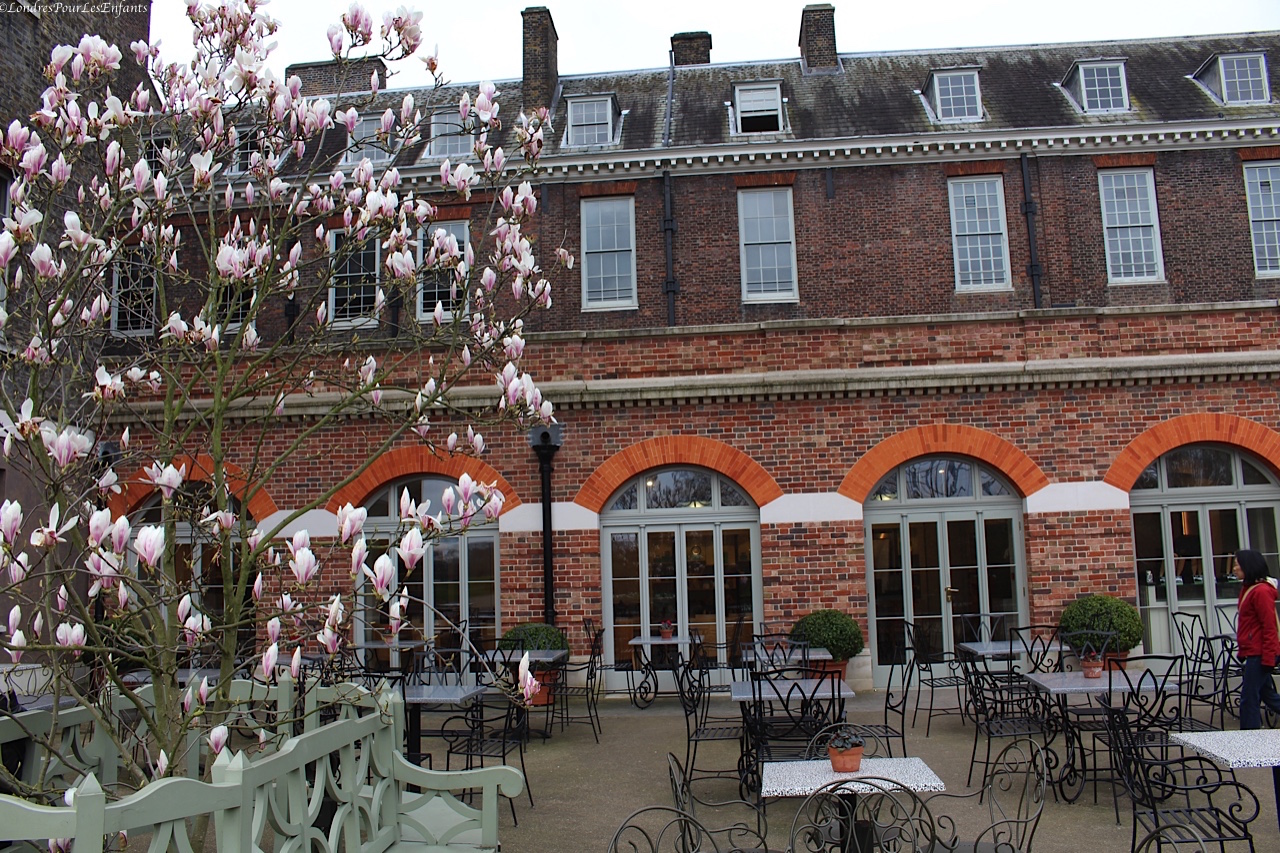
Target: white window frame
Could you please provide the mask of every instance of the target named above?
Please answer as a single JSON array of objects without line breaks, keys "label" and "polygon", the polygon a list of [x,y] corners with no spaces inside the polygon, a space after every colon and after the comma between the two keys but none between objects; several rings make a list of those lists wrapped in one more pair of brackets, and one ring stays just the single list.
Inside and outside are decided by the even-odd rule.
[{"label": "white window frame", "polygon": [[[607,196],[582,199],[580,204],[581,252],[580,266],[581,270],[582,311],[595,311],[633,309],[638,307],[636,263],[635,216],[635,201],[633,196]],[[629,224],[628,235],[629,247],[608,249],[601,248],[589,249],[588,234],[588,208],[597,205],[617,205],[624,202],[628,212]],[[616,255],[625,252],[629,254],[630,296],[616,296],[606,299],[590,299],[590,280],[598,258],[607,254]]]},{"label": "white window frame", "polygon": [[[1245,186],[1256,277],[1263,278],[1280,277],[1280,161],[1246,163],[1244,167]],[[1267,205],[1254,203],[1263,201],[1261,184],[1264,180],[1271,185],[1266,191]],[[1264,237],[1263,243],[1259,242],[1259,235]],[[1255,194],[1254,187],[1256,183],[1258,187]]]},{"label": "white window frame", "polygon": [[[944,123],[960,123],[982,121],[984,114],[981,92],[980,76],[977,69],[953,69],[941,71],[934,71],[930,83],[930,104],[938,121]],[[962,115],[944,115],[940,85],[944,78],[962,78],[971,78],[974,88],[974,106],[976,110],[976,115],[970,115],[967,110],[969,105],[966,98],[966,113]]]},{"label": "white window frame", "polygon": [[426,158],[448,158],[456,162],[471,155],[474,148],[474,139],[470,134],[460,133],[462,126],[461,118],[457,110],[437,110],[431,114],[431,138],[428,145]]},{"label": "white window frame", "polygon": [[393,158],[393,154],[379,146],[376,137],[381,128],[381,115],[363,115],[358,118],[355,129],[348,137],[348,149],[343,153],[342,166],[353,167],[359,164],[364,157],[368,157],[374,166],[389,163]]},{"label": "white window frame", "polygon": [[[1007,220],[1004,199],[1002,174],[952,178],[948,182],[948,191],[952,233],[952,243],[956,286],[957,292],[1008,290],[1012,287]],[[999,253],[993,253],[994,259],[1001,263],[1000,280],[974,282],[965,280],[965,274],[962,270],[962,241],[973,238],[993,237],[998,234],[1000,242]],[[974,196],[976,209],[976,195],[966,196],[965,188],[980,185],[987,189],[994,187],[995,207],[995,217],[987,217],[987,221],[999,226],[997,230],[969,229],[969,220],[958,215],[957,202],[968,209],[965,199]],[[970,280],[976,276],[969,272]],[[986,277],[979,273],[976,277],[981,278]]]},{"label": "white window frame", "polygon": [[[111,271],[110,333],[119,337],[147,337],[155,334],[156,324],[156,285],[155,270],[145,260],[145,251],[140,247],[134,246],[123,249],[118,257],[117,262],[112,264]],[[122,328],[120,304],[122,263],[141,270],[146,266],[150,270],[151,312],[150,324],[145,326]],[[133,283],[145,286],[145,280]]]},{"label": "white window frame", "polygon": [[[781,92],[781,84],[775,83],[736,84],[734,92],[734,121],[736,134],[775,134],[785,132],[783,101]],[[747,111],[743,108],[744,94],[772,92],[774,105],[771,109],[758,108]],[[761,117],[774,114],[778,126],[774,129],[754,130],[744,130],[744,118]]]},{"label": "white window frame", "polygon": [[[347,329],[377,325],[378,319],[372,315],[364,315],[339,317],[337,313],[337,297],[336,290],[339,281],[347,277],[335,267],[331,270],[327,296],[329,324],[333,329]],[[374,280],[366,285],[375,289],[381,284],[382,272],[381,242],[375,237],[368,237],[364,242],[373,244],[375,255]],[[330,258],[337,254],[337,242],[339,237],[357,239],[355,235],[341,230],[332,230],[328,234]]]},{"label": "white window frame", "polygon": [[[432,222],[430,226],[419,230],[418,251],[417,259],[419,266],[424,262],[428,243],[433,241],[435,232],[442,229],[459,239],[459,249],[465,258],[470,236],[470,224],[468,220],[450,220],[444,221]],[[425,289],[424,282],[420,280],[416,289],[417,317],[419,321],[427,321],[433,318],[436,304],[424,305]],[[458,304],[464,312],[468,302],[467,284],[463,282],[458,284]],[[444,278],[444,271],[424,271],[423,276],[438,277]],[[444,316],[446,323],[454,318],[454,308],[445,308]],[[447,275],[452,275],[451,269]]]},{"label": "white window frame", "polygon": [[[741,284],[741,295],[743,303],[775,303],[799,301],[793,200],[791,187],[768,187],[764,188],[741,189],[738,193],[738,214]],[[790,288],[786,292],[780,289],[769,292],[751,292],[750,273],[748,261],[749,246],[780,246],[785,243],[788,249],[787,257],[790,264]],[[748,240],[748,219],[744,201],[748,197],[769,195],[785,199],[786,212],[785,221],[787,232],[786,239],[765,239]],[[755,287],[764,287],[766,282],[756,282]],[[775,210],[774,218],[781,218]],[[781,282],[769,282],[775,286]]]},{"label": "white window frame", "polygon": [[[1083,112],[1087,114],[1105,114],[1126,112],[1130,110],[1125,63],[1121,61],[1107,61],[1105,62],[1096,62],[1080,63],[1076,71],[1079,76],[1080,106]],[[1099,71],[1104,69],[1109,70],[1113,69],[1118,72],[1122,106],[1105,107],[1090,105],[1089,90],[1085,76],[1087,71]]]},{"label": "white window frame", "polygon": [[[584,147],[608,145],[614,141],[615,132],[614,121],[614,111],[612,98],[606,97],[594,97],[572,98],[567,101],[567,118],[566,145],[574,147]],[[605,118],[603,123],[597,121],[585,122],[581,114],[588,105],[594,108],[603,107]],[[595,139],[575,138],[576,132],[604,127],[605,135],[604,139]]]},{"label": "white window frame", "polygon": [[[1222,54],[1218,58],[1218,71],[1221,88],[1221,98],[1224,104],[1230,106],[1243,106],[1270,103],[1270,95],[1266,57],[1263,53]],[[1233,99],[1229,97],[1226,69],[1227,60],[1257,60],[1263,92],[1263,96],[1259,99]]]},{"label": "white window frame", "polygon": [[[1158,200],[1156,196],[1153,168],[1110,169],[1100,170],[1098,175],[1104,247],[1109,284],[1164,282],[1165,278],[1158,211]],[[1141,222],[1136,225],[1108,225],[1108,179],[1128,175],[1144,177],[1149,207],[1145,214],[1150,222]],[[1117,264],[1112,251],[1112,232],[1119,232],[1129,228],[1150,229],[1156,269],[1154,275],[1125,275],[1116,270]]]}]

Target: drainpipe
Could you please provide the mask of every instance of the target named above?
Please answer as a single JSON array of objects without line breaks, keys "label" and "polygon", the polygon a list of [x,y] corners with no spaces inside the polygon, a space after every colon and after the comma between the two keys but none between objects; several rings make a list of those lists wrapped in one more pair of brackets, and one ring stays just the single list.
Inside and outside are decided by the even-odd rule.
[{"label": "drainpipe", "polygon": [[1029,247],[1029,261],[1027,269],[1032,283],[1034,308],[1038,309],[1042,307],[1041,281],[1042,269],[1039,263],[1035,221],[1037,206],[1033,199],[1031,191],[1028,154],[1024,151],[1021,155],[1021,170],[1024,193],[1024,200],[1022,206],[1026,219]]},{"label": "drainpipe", "polygon": [[552,459],[562,444],[562,428],[560,424],[535,426],[529,433],[528,440],[539,460],[543,529],[543,574],[544,596],[544,622],[553,626],[556,620],[555,603],[553,530],[552,525]]}]

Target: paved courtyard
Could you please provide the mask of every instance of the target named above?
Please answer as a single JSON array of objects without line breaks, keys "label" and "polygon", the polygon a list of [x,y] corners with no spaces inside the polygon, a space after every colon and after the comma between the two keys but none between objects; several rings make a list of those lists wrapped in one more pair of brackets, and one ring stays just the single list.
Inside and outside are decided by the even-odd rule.
[{"label": "paved courtyard", "polygon": [[[534,851],[605,850],[615,829],[632,810],[649,804],[671,805],[666,752],[684,756],[685,724],[677,699],[661,698],[650,709],[638,710],[620,696],[602,702],[604,732],[597,746],[587,725],[575,725],[544,742],[534,740],[527,753],[528,771],[536,806],[532,809],[524,796],[515,804],[520,825],[513,827],[510,811],[503,803],[501,840],[504,853],[530,853]],[[1073,805],[1048,799],[1034,843],[1036,853],[1067,853],[1127,851],[1130,843],[1129,801],[1121,799],[1121,824],[1116,823],[1110,789],[1103,787],[1095,806],[1091,788]],[[949,793],[965,793],[973,729],[957,717],[935,717],[930,738],[926,738],[924,718],[906,734],[909,754],[923,758],[945,783]],[[1263,809],[1253,827],[1258,853],[1280,850],[1270,770],[1240,770],[1236,777],[1255,791]],[[784,850],[797,800],[775,800],[767,804],[770,846]],[[876,722],[882,718],[883,693],[866,691],[849,705],[849,717],[854,722]],[[962,836],[973,837],[987,822],[984,808],[973,799],[953,814],[962,828]],[[708,756],[722,755],[726,764],[736,752],[735,744],[703,744]],[[735,710],[725,697],[712,712]],[[443,767],[443,756],[437,756],[436,767]]]}]

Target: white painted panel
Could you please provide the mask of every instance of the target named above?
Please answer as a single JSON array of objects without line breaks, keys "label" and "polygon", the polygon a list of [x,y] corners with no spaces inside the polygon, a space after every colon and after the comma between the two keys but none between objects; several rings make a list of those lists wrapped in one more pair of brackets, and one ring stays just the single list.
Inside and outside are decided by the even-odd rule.
[{"label": "white painted panel", "polygon": [[760,511],[760,524],[770,524],[860,520],[863,516],[862,504],[836,493],[802,493],[798,494],[785,494],[762,507]]},{"label": "white painted panel", "polygon": [[1026,510],[1027,514],[1118,510],[1127,510],[1130,505],[1128,493],[1102,482],[1053,483],[1026,498]]}]

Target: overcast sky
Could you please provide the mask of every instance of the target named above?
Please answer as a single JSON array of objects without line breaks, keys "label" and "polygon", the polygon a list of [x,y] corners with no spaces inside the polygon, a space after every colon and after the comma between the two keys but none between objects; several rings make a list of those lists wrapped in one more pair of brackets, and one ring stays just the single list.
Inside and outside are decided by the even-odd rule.
[{"label": "overcast sky", "polygon": [[[382,13],[402,4],[424,12],[424,55],[438,45],[443,74],[453,83],[519,78],[521,74],[522,8],[545,4],[551,11],[559,37],[558,62],[562,75],[662,67],[667,64],[672,33],[707,30],[713,37],[712,62],[797,58],[800,15],[806,0],[524,0],[481,0],[477,3],[374,1],[364,3],[380,24]],[[1175,36],[1280,29],[1279,0],[1167,0],[1161,3],[1085,0],[1052,3],[1032,0],[917,0],[907,3],[876,0],[853,3],[836,1],[837,49],[842,53]],[[282,22],[272,64],[279,73],[290,63],[322,60],[329,56],[325,31],[349,5],[349,0],[271,0],[266,11]],[[188,62],[191,54],[190,30],[181,0],[155,0],[152,17],[152,40],[162,40],[162,56]],[[421,64],[400,63],[401,73],[390,82],[393,87],[422,85],[430,79]]]}]

